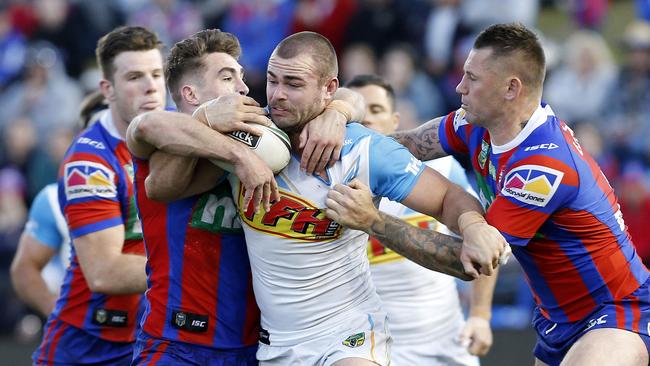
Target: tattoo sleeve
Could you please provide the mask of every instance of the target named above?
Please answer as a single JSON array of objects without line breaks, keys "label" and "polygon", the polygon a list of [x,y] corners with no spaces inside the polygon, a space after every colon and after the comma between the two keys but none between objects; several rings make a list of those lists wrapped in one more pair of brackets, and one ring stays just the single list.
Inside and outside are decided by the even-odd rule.
[{"label": "tattoo sleeve", "polygon": [[400,131],[396,132],[390,136],[409,149],[410,152],[417,158],[423,161],[431,160],[448,155],[442,148],[438,134],[438,129],[443,117],[438,117],[412,130]]},{"label": "tattoo sleeve", "polygon": [[373,236],[386,246],[403,256],[429,269],[451,275],[464,280],[472,280],[473,278],[465,273],[460,257],[463,240],[431,230],[422,229],[411,225],[393,216],[380,212],[381,219],[370,227],[369,234]]}]

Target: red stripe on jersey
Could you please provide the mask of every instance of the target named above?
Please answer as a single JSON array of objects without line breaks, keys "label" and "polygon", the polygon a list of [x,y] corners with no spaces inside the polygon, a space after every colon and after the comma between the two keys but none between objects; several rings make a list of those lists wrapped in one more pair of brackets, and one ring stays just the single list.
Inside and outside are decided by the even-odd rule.
[{"label": "red stripe on jersey", "polygon": [[165,204],[152,200],[144,200],[146,196],[145,180],[149,173],[149,163],[143,160],[138,166],[135,181],[137,185],[140,213],[144,215],[143,207],[147,207],[148,216],[140,218],[151,225],[144,227],[145,231],[148,227],[155,229],[150,233],[146,233],[149,240],[144,241],[148,253],[149,281],[151,286],[146,293],[147,298],[150,303],[150,312],[142,328],[153,337],[162,337],[164,328],[168,321],[166,317],[166,308],[169,292],[169,265],[167,261],[169,257],[169,251],[167,239],[167,208]]},{"label": "red stripe on jersey", "polygon": [[[182,289],[181,300],[181,309],[196,309],[201,315],[218,314],[217,301],[216,296],[205,296],[211,293],[218,292],[219,282],[219,271],[214,268],[219,268],[221,259],[221,236],[217,236],[208,231],[187,226],[183,251]],[[208,330],[204,333],[198,333],[181,330],[178,331],[178,339],[183,342],[212,345],[217,323],[208,321]]]},{"label": "red stripe on jersey", "polygon": [[[447,115],[445,123],[445,132],[449,146],[453,149],[455,153],[464,154],[468,154],[469,151],[467,146],[457,134],[454,128],[454,117],[457,112],[453,112]],[[469,125],[465,125],[460,128],[465,128],[466,136],[469,136]],[[438,131],[431,131],[437,135]]]},{"label": "red stripe on jersey", "polygon": [[614,299],[619,300],[633,292],[640,286],[633,273],[629,268],[626,257],[618,245],[611,245],[617,243],[617,239],[608,227],[590,213],[586,211],[575,211],[567,209],[559,210],[553,217],[554,222],[557,226],[565,229],[577,236],[585,247],[599,273],[605,282]]},{"label": "red stripe on jersey", "polygon": [[[127,311],[128,329],[134,329],[137,323],[141,319],[137,319],[137,311],[138,311],[142,295],[115,295],[111,296],[107,296],[103,306],[105,309]],[[120,327],[102,327],[100,338],[118,342],[133,342],[135,337],[134,332],[125,332],[124,328]]]},{"label": "red stripe on jersey", "polygon": [[54,355],[59,341],[60,341],[61,337],[68,326],[69,325],[63,322],[59,322],[60,326],[58,330],[55,333],[52,340],[50,345],[47,359],[48,365],[54,365]]},{"label": "red stripe on jersey", "polygon": [[69,289],[67,295],[67,300],[59,315],[60,319],[78,328],[83,329],[86,316],[92,295],[87,285],[87,283],[77,259],[75,255],[73,262],[76,266],[73,271],[73,276],[69,284]]},{"label": "red stripe on jersey", "polygon": [[149,365],[153,366],[157,364],[165,353],[166,348],[168,347],[169,343],[168,341],[162,341],[155,351],[154,355],[148,364]]},{"label": "red stripe on jersey", "polygon": [[[581,276],[569,257],[557,242],[545,239],[536,239],[535,245],[528,245],[527,250],[531,258],[536,264],[543,279],[552,293],[558,305],[565,313],[569,322],[577,321],[588,315],[597,305],[593,298],[591,297],[589,289],[585,283],[579,280]],[[554,269],[551,271],[547,269]]]},{"label": "red stripe on jersey", "polygon": [[65,209],[65,214],[68,225],[72,231],[83,226],[114,218],[122,218],[121,208],[119,202],[106,199],[99,199],[86,202],[69,204],[66,204]]},{"label": "red stripe on jersey", "polygon": [[260,310],[259,311],[254,295],[252,284],[252,274],[249,274],[248,284],[247,303],[246,316],[244,324],[244,329],[250,330],[248,333],[244,332],[243,335],[242,343],[246,345],[250,344],[254,344],[258,342],[259,338]]},{"label": "red stripe on jersey", "polygon": [[489,207],[486,214],[486,219],[488,223],[496,228],[500,231],[504,232],[512,236],[529,239],[532,238],[541,226],[548,218],[548,214],[541,211],[527,209],[512,202],[506,197],[499,195]]},{"label": "red stripe on jersey", "polygon": [[641,312],[640,310],[638,298],[634,297],[631,297],[632,301],[631,304],[632,316],[633,316],[632,323],[632,331],[638,333],[639,331],[639,324],[641,316]]},{"label": "red stripe on jersey", "polygon": [[618,303],[617,303],[615,307],[616,311],[616,315],[617,327],[622,328],[626,327],[625,326],[625,308],[622,304]]}]

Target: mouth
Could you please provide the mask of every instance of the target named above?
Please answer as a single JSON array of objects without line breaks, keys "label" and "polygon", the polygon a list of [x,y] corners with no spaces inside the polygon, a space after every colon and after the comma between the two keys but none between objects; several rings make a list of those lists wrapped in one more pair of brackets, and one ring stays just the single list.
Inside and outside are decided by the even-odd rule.
[{"label": "mouth", "polygon": [[145,110],[149,111],[158,109],[162,106],[161,105],[159,102],[155,101],[151,101],[143,104],[139,107],[143,110]]}]

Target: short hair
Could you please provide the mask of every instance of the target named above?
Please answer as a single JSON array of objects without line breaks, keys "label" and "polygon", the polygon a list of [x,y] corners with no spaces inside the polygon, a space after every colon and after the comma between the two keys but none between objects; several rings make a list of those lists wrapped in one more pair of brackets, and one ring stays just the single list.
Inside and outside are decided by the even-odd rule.
[{"label": "short hair", "polygon": [[99,39],[95,53],[98,64],[105,79],[112,80],[115,69],[113,61],[120,53],[128,51],[146,51],[155,49],[162,50],[163,44],[155,33],[143,27],[137,26],[123,26],[115,29],[105,35]]},{"label": "short hair", "polygon": [[284,59],[292,58],[300,54],[306,53],[310,55],[319,74],[320,81],[323,82],[329,78],[338,77],[338,64],[336,52],[330,41],[325,37],[318,33],[309,31],[298,32],[287,37],[278,44],[273,53]]},{"label": "short hair", "polygon": [[378,75],[374,74],[363,74],[356,76],[346,83],[346,88],[360,88],[371,85],[377,86],[383,88],[386,92],[388,96],[392,110],[394,111],[396,108],[396,100],[394,88],[385,79]]},{"label": "short hair", "polygon": [[202,74],[206,66],[204,62],[207,55],[213,53],[225,53],[238,60],[241,54],[241,47],[239,41],[233,34],[216,29],[209,29],[200,31],[185,39],[177,43],[173,46],[167,59],[165,71],[167,84],[173,99],[178,104],[181,98],[179,87],[182,80],[188,73],[197,74]]},{"label": "short hair", "polygon": [[510,23],[506,24],[496,24],[489,27],[482,31],[475,40],[473,47],[475,49],[491,48],[494,56],[500,59],[508,58],[510,61],[514,56],[521,62],[509,63],[507,66],[514,70],[522,79],[521,80],[535,88],[541,89],[545,75],[545,58],[544,51],[537,35],[532,31],[519,23]]}]

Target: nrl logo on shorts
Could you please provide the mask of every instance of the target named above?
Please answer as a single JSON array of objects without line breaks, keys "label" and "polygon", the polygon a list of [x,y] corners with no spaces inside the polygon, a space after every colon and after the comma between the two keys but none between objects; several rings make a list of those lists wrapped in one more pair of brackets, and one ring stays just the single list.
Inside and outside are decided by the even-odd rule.
[{"label": "nrl logo on shorts", "polygon": [[365,342],[365,333],[361,332],[363,333],[358,333],[350,336],[343,341],[342,344],[348,347],[353,348],[359,347],[363,345]]},{"label": "nrl logo on shorts", "polygon": [[182,327],[185,325],[187,318],[186,314],[181,312],[177,313],[174,320],[176,324],[178,327]]},{"label": "nrl logo on shorts", "polygon": [[102,324],[104,324],[107,320],[107,314],[106,310],[102,309],[97,310],[97,311],[95,315],[95,319],[97,323]]}]

